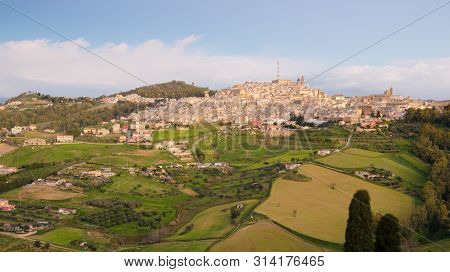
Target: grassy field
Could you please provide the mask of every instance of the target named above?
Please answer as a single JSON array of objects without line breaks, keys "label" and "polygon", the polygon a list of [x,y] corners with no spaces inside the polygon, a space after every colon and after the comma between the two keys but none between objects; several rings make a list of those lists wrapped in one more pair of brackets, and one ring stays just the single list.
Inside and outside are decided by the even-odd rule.
[{"label": "grassy field", "polygon": [[138,151],[147,151],[145,150],[136,151],[125,154],[106,155],[93,158],[88,162],[110,166],[123,167],[143,167],[158,164],[164,164],[178,161],[178,159],[170,154],[169,152],[161,150],[147,150],[152,152],[143,153]]},{"label": "grassy field", "polygon": [[22,252],[39,251],[34,248],[34,247],[29,244],[31,243],[27,241],[22,239],[10,237],[5,235],[0,235],[0,252]]},{"label": "grassy field", "polygon": [[47,242],[53,244],[67,247],[71,247],[71,242],[75,240],[83,241],[93,243],[97,245],[100,245],[109,243],[110,239],[102,233],[92,230],[88,230],[71,227],[60,227],[40,235],[34,235],[33,238]]},{"label": "grassy field", "polygon": [[429,166],[416,157],[407,153],[396,153],[392,154],[386,153],[382,153],[359,149],[351,148],[338,153],[335,153],[330,156],[318,159],[319,162],[338,168],[345,168],[349,169],[354,168],[362,168],[372,166],[389,170],[395,174],[403,178],[411,187],[420,189],[426,181],[429,170]]},{"label": "grassy field", "polygon": [[56,134],[52,133],[48,133],[40,131],[25,131],[24,134],[24,138],[27,139],[38,138],[43,139],[47,141],[56,141]]},{"label": "grassy field", "polygon": [[77,193],[66,191],[59,190],[56,186],[40,185],[27,185],[29,186],[22,187],[18,189],[7,192],[1,196],[12,199],[24,199],[45,200],[62,200],[71,198],[80,195]]},{"label": "grassy field", "polygon": [[126,145],[91,144],[64,144],[62,145],[57,145],[37,147],[22,147],[4,156],[0,157],[0,164],[15,166],[21,166],[37,162],[61,162],[67,160],[79,158],[86,158],[110,155],[118,153],[123,153],[136,150],[136,146]]},{"label": "grassy field", "polygon": [[418,251],[423,252],[446,252],[450,251],[450,237],[449,239],[445,239],[437,241],[436,242],[423,245],[417,248]]},{"label": "grassy field", "polygon": [[[410,215],[414,206],[412,198],[399,192],[384,187],[361,181],[360,179],[321,167],[309,164],[299,167],[300,173],[313,178],[308,182],[296,182],[279,179],[273,185],[270,197],[266,201],[256,208],[256,211],[265,215],[285,226],[305,235],[322,240],[338,243],[344,242],[344,237],[349,204],[354,193],[360,189],[365,189],[370,192],[372,211],[380,214],[391,213],[403,220]],[[331,189],[333,183],[335,188]]]},{"label": "grassy field", "polygon": [[[264,165],[291,161],[292,158],[299,159],[303,159],[313,152],[312,150],[295,148],[288,144],[283,143],[281,139],[275,139],[265,138],[260,135],[244,134],[238,135],[216,135],[213,137],[203,139],[198,142],[198,147],[205,155],[205,161],[220,161],[229,163],[236,166],[254,168],[262,167]],[[295,145],[292,141],[289,143]]]},{"label": "grassy field", "polygon": [[224,252],[314,252],[323,251],[322,248],[307,242],[299,238],[280,227],[272,223],[266,222],[261,222],[243,228],[239,230],[226,239],[215,244],[211,249],[211,251]]},{"label": "grassy field", "polygon": [[[241,212],[241,216],[246,214],[257,204],[258,200],[248,200],[217,206],[206,209],[195,216],[187,225],[182,227],[174,236],[170,237],[171,240],[189,240],[218,238],[222,237],[232,230],[234,227],[231,220],[230,208],[242,203],[244,207]],[[187,226],[192,224],[193,228],[185,234],[183,234]]]},{"label": "grassy field", "polygon": [[152,136],[154,142],[166,140],[177,140],[190,138],[194,138],[198,139],[204,135],[211,133],[216,133],[217,129],[214,124],[208,124],[204,123],[202,124],[198,124],[192,127],[188,130],[178,130],[174,128],[168,129],[162,129],[154,131]]},{"label": "grassy field", "polygon": [[144,176],[131,175],[127,172],[122,172],[119,176],[115,176],[111,178],[112,184],[106,188],[111,192],[128,192],[135,191],[144,194],[160,193],[164,190],[170,189],[170,187],[159,182],[150,179]]},{"label": "grassy field", "polygon": [[209,246],[214,242],[210,241],[193,241],[183,242],[177,241],[179,242],[164,242],[156,244],[145,246],[140,247],[128,248],[121,251],[140,252],[202,252],[206,251]]}]

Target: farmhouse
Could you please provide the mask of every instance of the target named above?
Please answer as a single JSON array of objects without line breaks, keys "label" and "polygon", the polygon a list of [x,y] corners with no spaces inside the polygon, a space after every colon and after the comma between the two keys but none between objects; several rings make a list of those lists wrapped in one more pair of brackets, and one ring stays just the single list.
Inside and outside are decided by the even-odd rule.
[{"label": "farmhouse", "polygon": [[116,174],[109,169],[105,169],[107,170],[95,170],[84,172],[83,171],[82,175],[90,177],[94,177],[99,178],[101,177],[105,178],[109,178],[116,175]]},{"label": "farmhouse", "polygon": [[118,139],[119,143],[125,143],[127,139],[128,138],[124,135],[120,135],[122,136],[119,136],[119,141]]},{"label": "farmhouse", "polygon": [[36,131],[37,129],[37,125],[35,124],[30,124],[28,127],[30,131]]},{"label": "farmhouse", "polygon": [[110,133],[111,132],[107,129],[103,128],[99,128],[98,130],[97,128],[97,134],[100,135],[109,135]]},{"label": "farmhouse", "polygon": [[176,146],[175,145],[175,142],[172,140],[166,140],[168,141],[163,141],[155,143],[154,144],[154,148],[157,149],[166,149],[172,147]]},{"label": "farmhouse", "polygon": [[97,133],[97,129],[92,127],[88,127],[83,129],[83,134],[87,134],[96,135]]},{"label": "farmhouse", "polygon": [[46,140],[37,138],[32,138],[34,139],[29,139],[25,141],[23,145],[26,146],[40,146],[45,145],[47,144]]},{"label": "farmhouse", "polygon": [[325,150],[321,150],[317,151],[317,153],[319,156],[323,156],[331,154],[332,152],[333,151],[329,150],[323,149]]},{"label": "farmhouse", "polygon": [[57,142],[60,143],[72,143],[73,141],[73,136],[71,135],[57,135]]},{"label": "farmhouse", "polygon": [[293,170],[298,167],[300,166],[300,164],[294,163],[285,163],[284,166],[286,170]]},{"label": "farmhouse", "polygon": [[12,128],[11,131],[12,134],[15,135],[21,134],[23,132],[23,128],[19,126],[16,126]]},{"label": "farmhouse", "polygon": [[76,213],[76,209],[75,209],[59,208],[58,211],[58,213],[66,215],[74,214]]},{"label": "farmhouse", "polygon": [[9,204],[9,201],[5,199],[0,199],[0,211],[8,211],[6,212],[14,210],[16,207],[15,205]]},{"label": "farmhouse", "polygon": [[114,124],[112,127],[112,133],[116,134],[120,133],[120,124]]}]

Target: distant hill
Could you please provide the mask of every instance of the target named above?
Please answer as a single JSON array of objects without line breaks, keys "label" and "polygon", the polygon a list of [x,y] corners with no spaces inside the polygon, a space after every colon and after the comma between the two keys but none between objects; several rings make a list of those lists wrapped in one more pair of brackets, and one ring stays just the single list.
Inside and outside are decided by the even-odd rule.
[{"label": "distant hill", "polygon": [[209,88],[199,87],[193,85],[187,84],[182,81],[173,81],[164,83],[147,86],[140,87],[130,91],[119,93],[123,95],[134,94],[138,94],[144,97],[155,98],[174,98],[176,99],[186,97],[203,97],[206,91],[210,92]]},{"label": "distant hill", "polygon": [[24,92],[17,96],[11,98],[5,101],[7,103],[13,102],[15,101],[19,101],[25,104],[47,104],[51,98],[52,97],[48,95],[44,95],[38,92]]},{"label": "distant hill", "polygon": [[1,98],[0,96],[0,104],[4,104],[8,99],[6,98]]}]

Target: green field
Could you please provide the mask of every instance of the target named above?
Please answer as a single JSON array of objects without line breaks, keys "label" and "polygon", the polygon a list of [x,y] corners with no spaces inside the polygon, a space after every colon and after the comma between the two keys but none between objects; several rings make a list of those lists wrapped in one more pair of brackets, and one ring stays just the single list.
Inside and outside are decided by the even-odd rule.
[{"label": "green field", "polygon": [[296,182],[279,179],[274,184],[269,198],[256,208],[256,212],[264,214],[277,222],[302,234],[322,240],[337,243],[343,243],[348,213],[348,207],[354,193],[360,189],[366,189],[370,194],[373,213],[391,213],[397,216],[402,220],[410,216],[414,205],[412,198],[397,191],[363,181],[357,178],[321,167],[309,164],[304,164],[299,169],[300,173],[313,178],[308,182]]},{"label": "green field", "polygon": [[30,242],[22,239],[10,237],[8,236],[0,235],[0,252],[22,252],[39,251],[39,250],[33,247]]},{"label": "green field", "polygon": [[107,187],[107,191],[114,192],[127,192],[132,193],[133,190],[142,194],[153,194],[160,193],[164,190],[170,190],[171,187],[141,175],[132,175],[127,172],[121,172],[120,176],[115,176],[111,178],[112,184]]},{"label": "green field", "polygon": [[87,230],[71,227],[60,227],[40,235],[33,236],[33,238],[47,242],[53,244],[67,247],[71,247],[71,242],[75,240],[83,241],[92,243],[98,245],[103,245],[108,244],[110,240],[107,236],[102,233],[95,231]]},{"label": "green field", "polygon": [[449,252],[450,250],[450,239],[444,239],[435,242],[423,245],[418,247],[417,250],[421,252]]},{"label": "green field", "polygon": [[[256,200],[248,200],[222,205],[209,208],[198,214],[186,225],[179,229],[179,231],[173,236],[168,239],[173,240],[190,240],[205,239],[218,238],[222,237],[231,231],[235,227],[232,223],[231,218],[230,208],[242,203],[244,207],[241,212],[240,217],[244,216],[259,202]],[[193,224],[193,228],[185,234],[183,234],[187,226]]]},{"label": "green field", "polygon": [[307,242],[299,238],[280,227],[272,223],[265,222],[261,222],[242,228],[224,240],[219,242],[212,247],[210,251],[225,252],[311,252],[324,251],[322,248]]},{"label": "green field", "polygon": [[295,141],[284,140],[276,138],[272,139],[262,137],[261,135],[245,134],[237,135],[215,135],[211,137],[203,139],[198,142],[198,147],[205,155],[205,161],[211,162],[216,161],[226,162],[239,167],[256,168],[269,164],[288,162],[292,159],[302,159],[310,155],[313,151],[309,149],[304,149],[295,146]]},{"label": "green field", "polygon": [[15,166],[22,166],[38,162],[44,163],[49,162],[60,162],[73,159],[84,159],[92,157],[102,156],[133,151],[136,150],[136,146],[125,145],[92,144],[62,144],[58,145],[35,147],[22,147],[4,156],[0,157],[0,164]]},{"label": "green field", "polygon": [[388,170],[401,177],[413,188],[420,189],[426,181],[429,170],[429,166],[413,155],[406,153],[382,153],[359,149],[352,148],[336,153],[329,156],[318,159],[317,161],[334,167],[347,169],[368,167],[372,166]]},{"label": "green field", "polygon": [[24,137],[25,139],[38,138],[43,139],[47,141],[56,141],[56,134],[52,133],[48,133],[41,131],[28,131],[24,132]]},{"label": "green field", "polygon": [[178,159],[166,151],[160,150],[152,150],[145,155],[136,155],[132,153],[128,155],[127,154],[115,155],[106,155],[93,158],[89,162],[103,165],[107,166],[124,167],[139,167],[139,168],[157,164],[165,164],[178,161]]},{"label": "green field", "polygon": [[214,124],[210,124],[202,123],[191,127],[189,130],[178,130],[174,128],[166,129],[162,129],[153,131],[153,141],[156,142],[166,140],[178,140],[182,139],[193,138],[198,139],[210,133],[216,133],[217,129]]},{"label": "green field", "polygon": [[128,248],[121,251],[142,252],[203,252],[207,250],[209,246],[214,242],[210,241],[190,241],[186,242],[178,241],[172,242],[164,242],[147,246]]}]

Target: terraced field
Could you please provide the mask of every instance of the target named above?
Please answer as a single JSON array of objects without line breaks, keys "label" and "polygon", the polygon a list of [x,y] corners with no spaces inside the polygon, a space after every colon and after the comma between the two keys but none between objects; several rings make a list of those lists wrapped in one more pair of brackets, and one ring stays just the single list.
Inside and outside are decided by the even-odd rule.
[{"label": "terraced field", "polygon": [[279,179],[274,184],[269,198],[254,210],[263,214],[283,225],[305,235],[322,240],[337,243],[343,243],[348,213],[348,207],[354,193],[360,189],[366,189],[371,196],[372,210],[376,213],[391,213],[404,220],[411,214],[414,204],[412,198],[397,191],[363,181],[357,178],[321,167],[309,164],[305,164],[299,168],[300,173],[313,178],[308,182],[296,182]]}]

